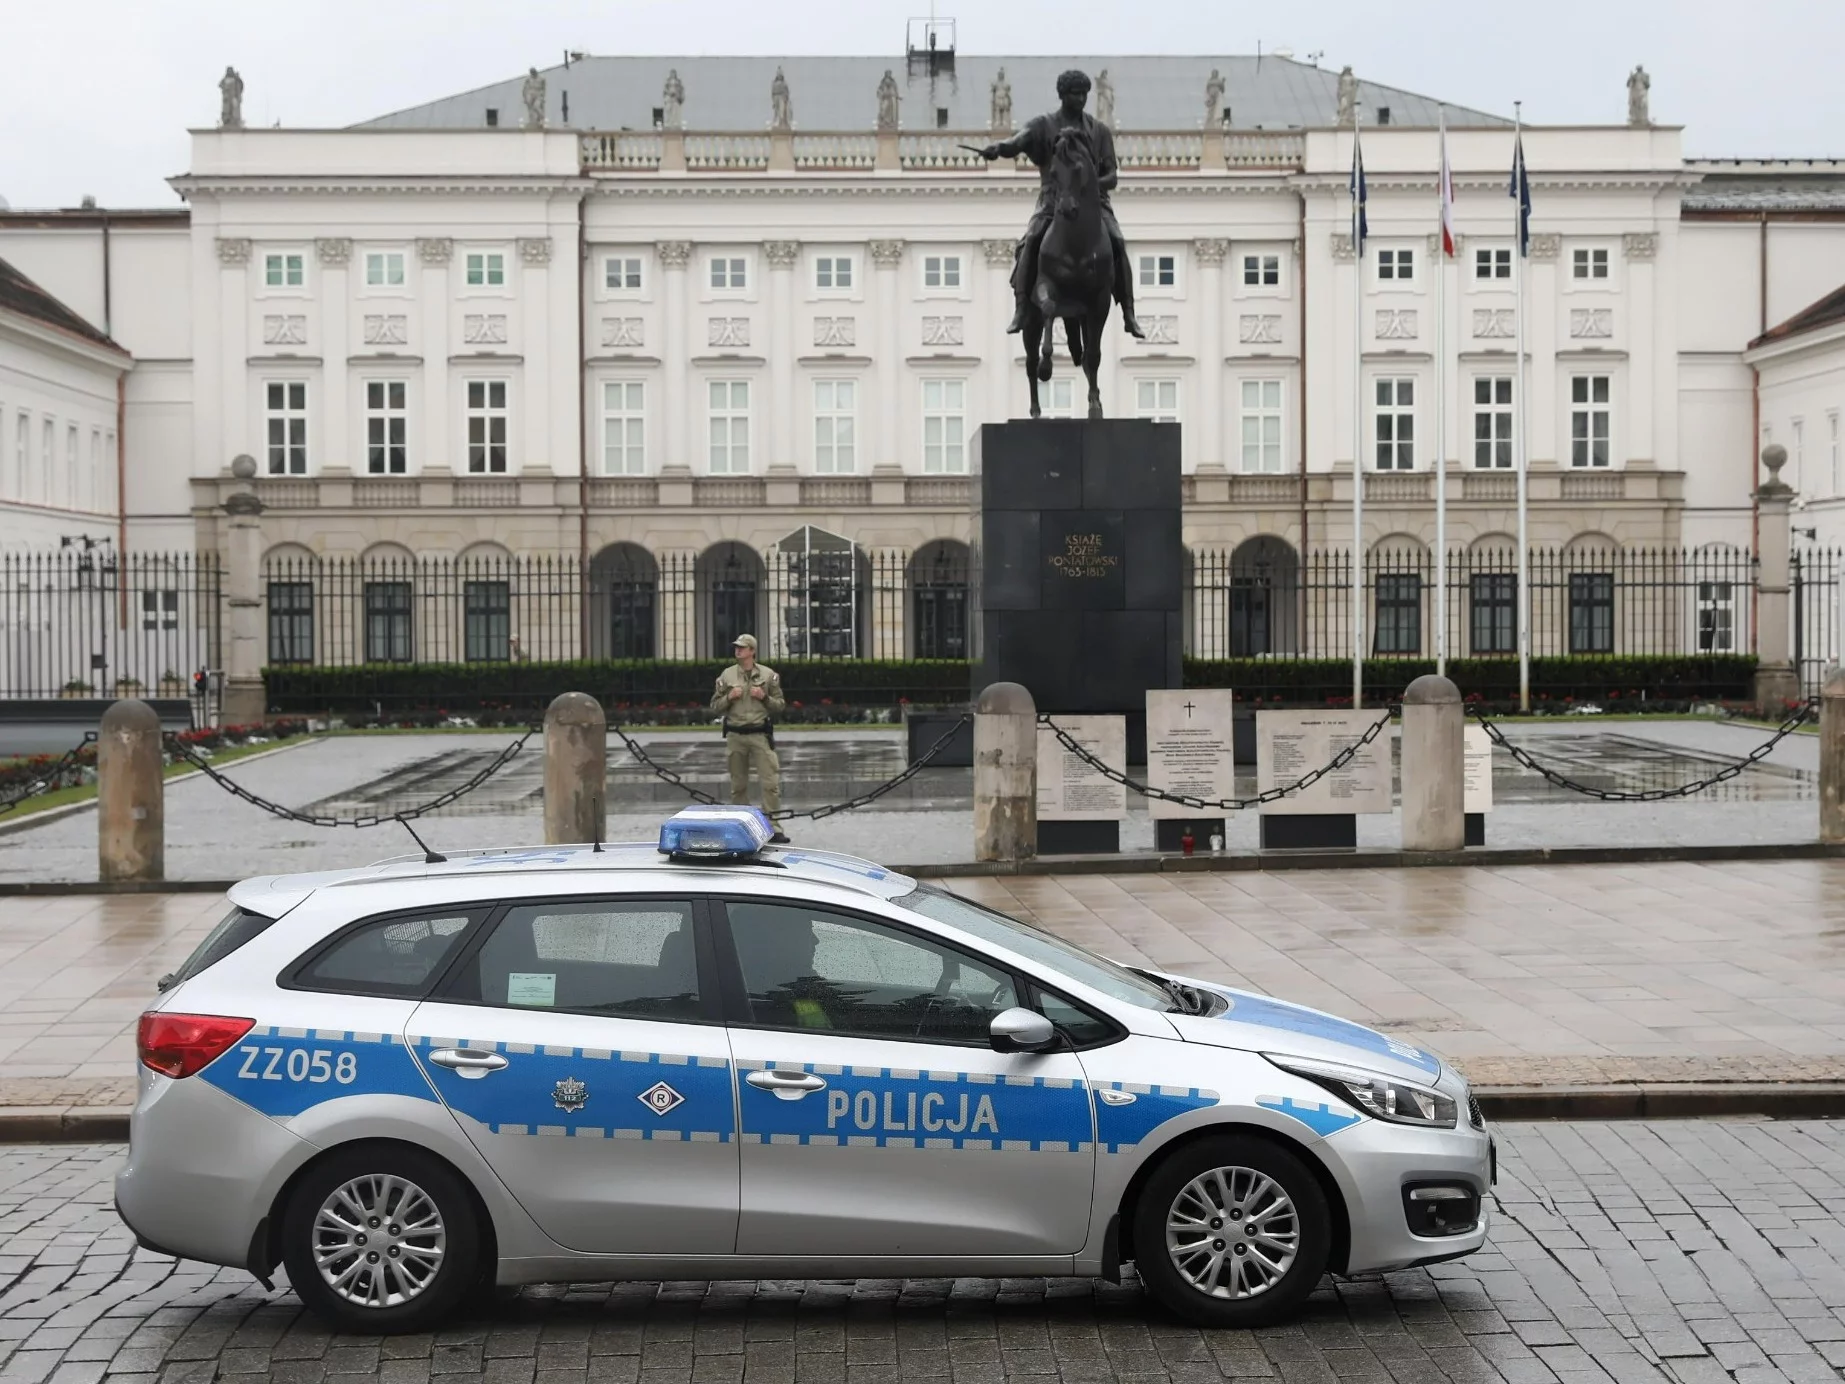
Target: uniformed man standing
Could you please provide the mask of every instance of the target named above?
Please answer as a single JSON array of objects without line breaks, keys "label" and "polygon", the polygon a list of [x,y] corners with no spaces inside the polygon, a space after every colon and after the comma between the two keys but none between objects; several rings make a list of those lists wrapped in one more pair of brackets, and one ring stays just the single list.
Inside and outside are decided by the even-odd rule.
[{"label": "uniformed man standing", "polygon": [[[778,674],[756,662],[757,639],[748,633],[737,636],[734,646],[736,663],[724,670],[717,680],[711,710],[722,714],[732,803],[745,802],[750,769],[754,765],[761,784],[764,810],[772,815],[781,809],[779,759],[773,743],[773,717],[783,711],[786,705]],[[771,841],[785,844],[789,839],[778,827]]]}]

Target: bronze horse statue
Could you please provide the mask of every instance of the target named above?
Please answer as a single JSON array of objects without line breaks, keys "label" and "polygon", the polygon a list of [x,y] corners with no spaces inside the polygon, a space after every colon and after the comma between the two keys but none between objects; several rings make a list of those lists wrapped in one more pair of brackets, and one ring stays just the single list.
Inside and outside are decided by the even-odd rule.
[{"label": "bronze horse statue", "polygon": [[1101,355],[1101,342],[1115,288],[1115,257],[1103,218],[1103,191],[1099,184],[1094,153],[1087,135],[1081,128],[1067,127],[1058,131],[1048,171],[1053,191],[1053,217],[1038,250],[1036,275],[1022,329],[1030,391],[1030,415],[1041,417],[1038,382],[1052,379],[1054,346],[1053,321],[1062,319],[1073,365],[1080,366],[1088,381],[1088,418],[1104,417],[1097,376]]}]

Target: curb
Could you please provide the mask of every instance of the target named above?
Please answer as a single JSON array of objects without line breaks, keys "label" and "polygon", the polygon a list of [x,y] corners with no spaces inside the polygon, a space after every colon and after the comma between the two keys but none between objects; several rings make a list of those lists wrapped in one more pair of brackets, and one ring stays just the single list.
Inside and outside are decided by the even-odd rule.
[{"label": "curb", "polygon": [[[1845,1119],[1845,1083],[1690,1083],[1601,1087],[1478,1087],[1474,1092],[1484,1115],[1492,1121],[1679,1119],[1757,1117],[1784,1119]],[[129,1110],[121,1107],[22,1107],[0,1111],[0,1145],[32,1143],[126,1142],[129,1132]]]}]

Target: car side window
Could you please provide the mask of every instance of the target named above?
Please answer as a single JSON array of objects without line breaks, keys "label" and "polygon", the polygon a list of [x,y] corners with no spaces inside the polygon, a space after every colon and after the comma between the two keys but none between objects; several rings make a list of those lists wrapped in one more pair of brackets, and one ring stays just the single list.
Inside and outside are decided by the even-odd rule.
[{"label": "car side window", "polygon": [[1107,1043],[1119,1035],[1113,1024],[1055,993],[1040,989],[1036,993],[1036,1008],[1077,1048],[1087,1048]]},{"label": "car side window", "polygon": [[752,1026],[825,1031],[843,1035],[949,1042],[986,1042],[992,1017],[1017,1003],[1014,981],[1004,970],[931,940],[865,920],[797,904],[731,901],[727,913]]},{"label": "car side window", "polygon": [[295,971],[292,982],[298,988],[387,997],[420,997],[446,968],[466,932],[480,912],[444,912],[414,916],[398,915],[369,921],[344,933]]},{"label": "car side window", "polygon": [[690,902],[645,900],[603,901],[517,905],[509,909],[456,981],[454,998],[513,1008],[565,1011],[603,1016],[693,1022],[703,1017]]}]

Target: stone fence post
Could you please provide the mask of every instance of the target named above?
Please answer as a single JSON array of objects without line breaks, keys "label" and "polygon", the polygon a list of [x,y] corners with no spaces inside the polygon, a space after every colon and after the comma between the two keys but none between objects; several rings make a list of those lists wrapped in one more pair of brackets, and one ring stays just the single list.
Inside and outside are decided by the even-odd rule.
[{"label": "stone fence post", "polygon": [[545,769],[543,802],[546,845],[602,841],[606,825],[607,730],[604,709],[596,699],[579,691],[560,694],[548,707],[544,721],[544,755]]},{"label": "stone fence post", "polygon": [[164,879],[164,825],[162,731],[158,714],[145,702],[136,698],[115,701],[102,716],[97,751],[98,819],[98,869],[101,882]]},{"label": "stone fence post", "polygon": [[264,634],[264,592],[261,579],[262,536],[260,519],[265,507],[254,492],[255,459],[241,454],[232,461],[232,474],[245,484],[225,500],[223,507],[227,514],[223,595],[227,609],[225,679],[221,704],[222,720],[227,724],[250,724],[262,721],[266,712],[266,695],[262,675],[266,652]]},{"label": "stone fence post", "polygon": [[1845,844],[1845,666],[1835,666],[1828,675],[1821,693],[1819,785],[1820,815],[1820,840],[1825,843]]},{"label": "stone fence post", "polygon": [[1756,646],[1758,658],[1752,698],[1770,720],[1780,720],[1783,706],[1800,698],[1800,675],[1792,665],[1790,631],[1791,548],[1790,511],[1795,492],[1778,478],[1787,457],[1786,449],[1777,443],[1762,449],[1761,459],[1770,476],[1756,491],[1759,515]]},{"label": "stone fence post", "polygon": [[1457,851],[1464,847],[1465,714],[1459,689],[1446,676],[1426,675],[1413,680],[1404,694],[1400,751],[1403,849],[1419,851]]},{"label": "stone fence post", "polygon": [[1037,836],[1036,707],[1030,692],[1018,683],[1000,682],[985,687],[976,704],[974,731],[974,813],[975,859],[982,861],[1021,861],[1035,856]]}]

